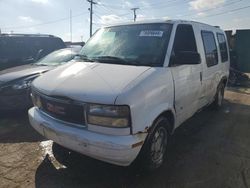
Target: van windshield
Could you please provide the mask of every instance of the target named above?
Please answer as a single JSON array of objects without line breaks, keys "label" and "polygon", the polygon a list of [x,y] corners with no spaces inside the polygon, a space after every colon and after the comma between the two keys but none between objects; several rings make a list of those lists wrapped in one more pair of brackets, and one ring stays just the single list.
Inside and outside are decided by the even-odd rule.
[{"label": "van windshield", "polygon": [[143,66],[162,66],[163,64],[172,28],[172,24],[162,23],[155,23],[153,24],[140,24],[130,25],[116,26],[103,28],[96,32],[92,38],[88,41],[80,52],[80,56],[85,60],[93,61],[101,63],[124,64],[128,65]]}]

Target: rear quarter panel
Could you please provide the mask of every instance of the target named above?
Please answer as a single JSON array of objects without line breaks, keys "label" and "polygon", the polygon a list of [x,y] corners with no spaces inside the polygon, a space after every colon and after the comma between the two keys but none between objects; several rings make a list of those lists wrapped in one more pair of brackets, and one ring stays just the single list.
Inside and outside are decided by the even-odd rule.
[{"label": "rear quarter panel", "polygon": [[[221,58],[219,44],[217,38],[217,33],[224,33],[221,29],[211,26],[204,24],[197,24],[196,27],[197,42],[197,46],[201,55],[202,66],[203,76],[202,85],[203,83],[203,92],[206,99],[206,103],[211,103],[213,100],[217,90],[217,88],[220,82],[223,77],[228,77],[229,73],[229,61],[224,63],[221,62]],[[204,46],[201,32],[204,31],[208,31],[213,33],[214,35],[215,40],[217,48],[218,58],[218,64],[213,66],[208,67],[206,61]]]}]

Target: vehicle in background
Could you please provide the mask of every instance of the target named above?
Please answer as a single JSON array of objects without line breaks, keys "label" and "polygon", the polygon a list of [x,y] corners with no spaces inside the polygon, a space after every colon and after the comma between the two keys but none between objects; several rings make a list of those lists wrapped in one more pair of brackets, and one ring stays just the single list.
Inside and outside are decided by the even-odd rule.
[{"label": "vehicle in background", "polygon": [[117,165],[128,166],[137,158],[146,168],[151,170],[159,168],[165,159],[169,138],[176,128],[201,109],[211,104],[216,108],[221,107],[223,101],[224,91],[228,80],[230,63],[228,45],[224,31],[216,27],[192,21],[156,20],[158,21],[138,22],[105,27],[97,31],[82,49],[79,56],[82,59],[51,71],[36,79],[32,84],[32,96],[35,107],[29,109],[29,119],[32,126],[41,134],[62,146],[91,157]]},{"label": "vehicle in background", "polygon": [[15,67],[7,69],[0,71],[0,110],[15,110],[24,109],[30,107],[32,103],[30,96],[30,83],[36,78],[42,74],[48,71],[73,59],[76,55],[78,51],[77,49],[68,48],[64,48],[53,52],[44,57],[37,62],[32,64]]},{"label": "vehicle in background", "polygon": [[78,45],[69,45],[71,46],[67,46],[67,48],[71,48],[77,50],[75,51],[80,51],[82,48],[82,46]]},{"label": "vehicle in background", "polygon": [[64,42],[67,47],[75,46],[79,46],[83,47],[85,44],[85,42],[81,41],[83,42],[74,42],[66,41]]},{"label": "vehicle in background", "polygon": [[85,44],[85,42],[68,42],[70,41],[66,42],[68,41],[64,42],[68,49],[69,48],[73,48],[77,49],[78,47],[79,51],[80,51],[80,50]]},{"label": "vehicle in background", "polygon": [[62,40],[61,38],[56,37],[52,35],[32,34],[0,34],[0,71],[9,68],[26,64],[30,64],[33,63],[41,58],[54,51],[59,49],[66,48],[66,46]]}]

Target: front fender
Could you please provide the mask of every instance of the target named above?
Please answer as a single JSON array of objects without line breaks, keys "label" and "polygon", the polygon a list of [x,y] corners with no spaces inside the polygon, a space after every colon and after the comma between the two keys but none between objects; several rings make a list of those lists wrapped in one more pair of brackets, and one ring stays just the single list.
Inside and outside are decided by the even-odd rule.
[{"label": "front fender", "polygon": [[156,67],[158,68],[153,68],[146,72],[135,81],[128,86],[116,99],[116,104],[124,104],[129,105],[131,110],[132,128],[132,133],[135,134],[139,132],[145,132],[153,123],[156,118],[163,112],[170,109],[173,113],[174,89],[173,82],[170,70],[168,68],[160,67]]}]

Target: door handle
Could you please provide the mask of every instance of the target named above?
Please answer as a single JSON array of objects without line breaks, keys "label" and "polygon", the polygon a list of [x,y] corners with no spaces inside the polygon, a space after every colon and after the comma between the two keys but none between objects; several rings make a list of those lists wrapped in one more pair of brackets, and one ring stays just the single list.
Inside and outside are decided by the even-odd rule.
[{"label": "door handle", "polygon": [[200,80],[202,83],[202,72],[200,72]]}]

